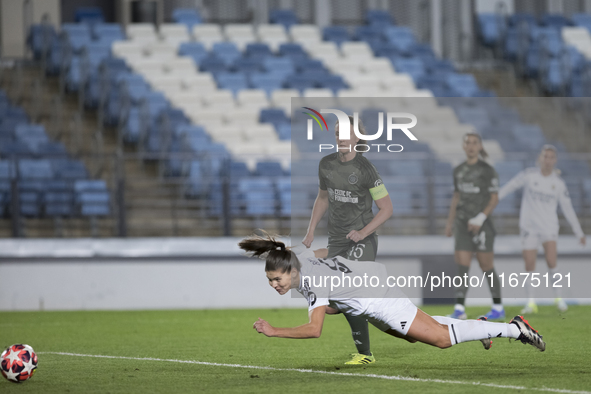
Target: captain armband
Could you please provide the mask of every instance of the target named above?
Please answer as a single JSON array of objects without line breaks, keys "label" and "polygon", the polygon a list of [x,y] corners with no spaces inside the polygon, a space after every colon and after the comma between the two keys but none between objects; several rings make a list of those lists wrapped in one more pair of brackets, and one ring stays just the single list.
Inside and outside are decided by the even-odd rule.
[{"label": "captain armband", "polygon": [[388,195],[388,192],[384,184],[380,184],[377,186],[369,189],[371,195],[373,199],[374,200],[378,200]]}]

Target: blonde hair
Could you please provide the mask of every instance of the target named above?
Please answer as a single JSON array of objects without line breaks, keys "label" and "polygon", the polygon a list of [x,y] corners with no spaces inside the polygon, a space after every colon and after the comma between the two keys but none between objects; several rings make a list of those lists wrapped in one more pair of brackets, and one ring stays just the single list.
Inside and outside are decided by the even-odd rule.
[{"label": "blonde hair", "polygon": [[476,136],[481,144],[481,148],[479,152],[479,154],[483,160],[484,160],[488,159],[489,155],[488,154],[484,148],[482,143],[482,139],[481,135],[477,132],[473,131],[466,133],[463,137],[464,144],[469,136]]},{"label": "blonde hair", "polygon": [[[541,161],[543,154],[547,151],[553,151],[557,159],[557,148],[553,145],[549,144],[545,144],[542,148],[538,157],[536,161],[536,163],[540,168],[541,166]],[[561,170],[554,168],[554,172],[558,175],[562,174],[561,173]]]}]

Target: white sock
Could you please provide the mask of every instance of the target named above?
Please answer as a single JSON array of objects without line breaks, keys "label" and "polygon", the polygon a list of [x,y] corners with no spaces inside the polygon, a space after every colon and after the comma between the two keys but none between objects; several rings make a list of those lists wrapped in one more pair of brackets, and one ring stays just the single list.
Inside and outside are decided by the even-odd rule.
[{"label": "white sock", "polygon": [[[526,290],[526,294],[528,298],[528,303],[535,303],[535,289],[532,284],[532,282],[531,280],[527,280],[525,286]],[[531,274],[534,272],[530,272],[530,276],[531,278]]]},{"label": "white sock", "polygon": [[[555,282],[559,281],[560,277],[559,275],[553,276],[560,273],[557,266],[553,268],[548,268],[549,274],[549,283],[552,287],[554,291],[556,299],[557,298],[562,298],[562,290],[560,287],[556,287],[552,286]],[[556,284],[562,284],[561,281]]]},{"label": "white sock", "polygon": [[461,312],[465,312],[465,306],[461,304],[455,304],[454,309],[456,310],[460,310]]},{"label": "white sock", "polygon": [[464,342],[473,341],[495,337],[512,338],[517,338],[520,334],[518,327],[513,324],[501,323],[473,320],[460,320],[439,316],[432,317],[441,324],[447,325],[449,330],[450,338],[452,345]]},{"label": "white sock", "polygon": [[502,312],[503,310],[504,309],[502,304],[493,304],[492,306],[492,310],[499,312]]}]

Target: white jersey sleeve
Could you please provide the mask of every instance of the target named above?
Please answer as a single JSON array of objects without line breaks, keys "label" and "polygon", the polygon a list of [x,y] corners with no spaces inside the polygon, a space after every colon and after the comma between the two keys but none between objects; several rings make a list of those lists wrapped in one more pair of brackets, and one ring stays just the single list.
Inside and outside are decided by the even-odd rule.
[{"label": "white jersey sleeve", "polygon": [[498,197],[501,201],[503,198],[519,189],[523,188],[526,182],[526,170],[520,172],[502,187],[501,188]]},{"label": "white jersey sleeve", "polygon": [[560,184],[561,188],[558,194],[558,202],[560,206],[565,217],[569,223],[574,233],[578,238],[583,238],[584,234],[581,227],[573,207],[572,202],[565,183],[561,180]]}]

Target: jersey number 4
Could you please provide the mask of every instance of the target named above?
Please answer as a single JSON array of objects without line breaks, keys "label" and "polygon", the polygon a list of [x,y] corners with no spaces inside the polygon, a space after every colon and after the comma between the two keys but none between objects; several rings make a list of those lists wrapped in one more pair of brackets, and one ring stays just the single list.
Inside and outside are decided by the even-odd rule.
[{"label": "jersey number 4", "polygon": [[486,248],[486,244],[485,246],[486,240],[486,233],[483,231],[481,231],[481,232],[473,237],[472,241],[476,244],[477,244],[479,249],[481,250],[485,250]]}]

